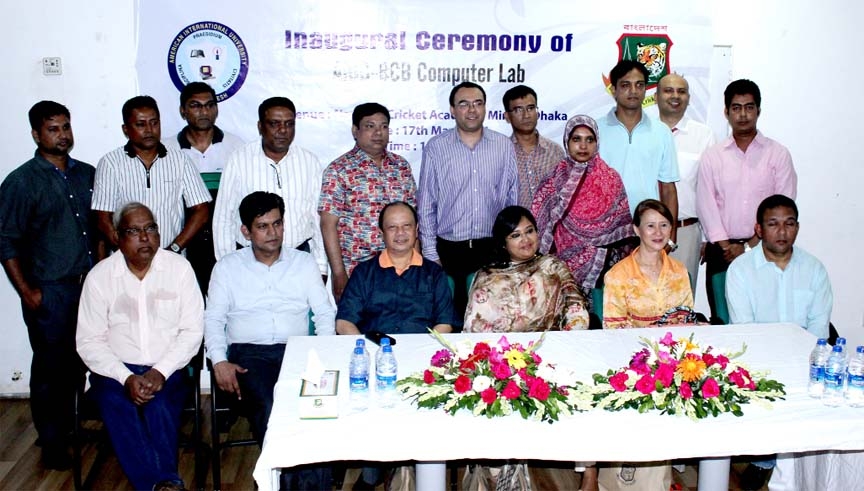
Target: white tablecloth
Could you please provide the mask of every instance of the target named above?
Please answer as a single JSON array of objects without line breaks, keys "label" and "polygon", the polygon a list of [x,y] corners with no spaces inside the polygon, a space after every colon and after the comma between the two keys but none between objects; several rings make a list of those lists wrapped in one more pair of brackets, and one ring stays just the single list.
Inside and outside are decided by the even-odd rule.
[{"label": "white tablecloth", "polygon": [[[772,371],[769,376],[786,384],[787,398],[768,409],[753,404],[743,406],[744,416],[739,418],[729,414],[694,422],[687,418],[653,413],[592,411],[565,418],[553,424],[524,420],[519,416],[489,419],[459,412],[455,417],[440,410],[419,410],[404,400],[391,410],[374,407],[374,392],[369,410],[351,414],[348,397],[348,361],[357,336],[295,337],[288,342],[262,453],[253,474],[261,490],[272,489],[271,469],[310,463],[344,460],[395,461],[403,460],[440,461],[469,458],[554,460],[561,461],[641,461],[820,450],[864,450],[864,410],[845,407],[829,408],[806,395],[808,355],[815,343],[815,337],[793,324],[764,324],[671,329],[676,337],[695,332],[697,341],[735,353],[745,341],[749,349],[741,360],[752,369]],[[659,338],[670,328],[599,331],[549,332],[538,353],[547,361],[576,370],[587,383],[592,374],[625,365],[639,347],[638,337]],[[300,379],[310,349],[316,349],[326,369],[340,369],[340,418],[331,420],[299,420],[297,409]],[[429,335],[400,335],[394,348],[401,377],[423,370],[440,344]],[[501,334],[462,334],[449,336],[496,342]],[[526,343],[540,337],[539,333],[508,334],[508,339]]]}]

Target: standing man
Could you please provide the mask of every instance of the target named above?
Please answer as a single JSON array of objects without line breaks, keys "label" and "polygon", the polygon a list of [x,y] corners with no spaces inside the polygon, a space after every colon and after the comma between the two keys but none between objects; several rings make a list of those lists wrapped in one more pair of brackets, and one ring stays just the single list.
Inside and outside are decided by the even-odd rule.
[{"label": "standing man", "polygon": [[241,232],[242,221],[238,211],[241,200],[254,191],[266,191],[279,195],[285,203],[283,245],[288,248],[295,248],[313,254],[321,275],[326,281],[327,265],[317,208],[321,188],[323,168],[315,155],[296,145],[292,145],[295,135],[295,105],[290,99],[283,97],[272,97],[262,102],[258,109],[258,130],[262,140],[245,144],[231,155],[223,172],[220,188],[220,198],[216,204],[213,226],[215,255],[218,260],[240,247],[249,246],[249,241]]},{"label": "standing man", "polygon": [[678,249],[672,252],[671,256],[682,262],[687,269],[690,277],[691,289],[695,299],[695,294],[701,254],[702,240],[702,233],[696,208],[696,191],[699,159],[704,151],[715,143],[714,135],[709,127],[686,116],[690,98],[688,82],[678,74],[668,74],[659,80],[656,97],[660,120],[670,128],[675,142],[680,180],[676,187],[679,208],[676,227]]},{"label": "standing man", "polygon": [[89,212],[95,169],[90,165],[73,159],[68,155],[74,144],[69,111],[64,105],[51,101],[40,101],[28,111],[32,137],[37,146],[34,157],[10,173],[0,187],[0,259],[8,277],[21,299],[23,315],[33,353],[30,379],[31,413],[42,451],[42,465],[49,469],[63,470],[70,466],[69,439],[74,423],[74,399],[76,390],[83,385],[84,368],[74,348],[79,296],[84,278],[95,262],[97,230]]},{"label": "standing man", "polygon": [[[215,89],[203,82],[192,82],[184,86],[180,94],[180,116],[188,123],[176,136],[167,138],[163,143],[166,147],[183,151],[196,165],[213,200],[215,201],[222,171],[231,152],[244,143],[240,138],[232,134],[225,132],[215,125],[219,110],[217,105]],[[211,271],[215,263],[213,248],[212,227],[213,209],[211,205],[207,222],[188,244],[186,256],[195,271],[202,293],[206,294]]]},{"label": "standing man", "polygon": [[[827,271],[819,260],[794,244],[800,229],[797,206],[791,198],[780,194],[767,197],[757,206],[755,234],[760,241],[749,251],[737,257],[727,268],[726,296],[732,323],[756,323],[789,322],[797,324],[819,338],[828,338],[833,296]],[[742,474],[741,488],[747,490],[761,489],[776,460],[773,455],[764,460],[751,462]],[[794,460],[781,458],[783,471],[772,477],[772,490],[776,484],[778,489],[793,489]]]},{"label": "standing man", "polygon": [[[675,183],[679,180],[677,158],[672,134],[667,126],[651,119],[642,110],[649,73],[643,64],[632,60],[622,60],[609,72],[616,106],[605,116],[598,121],[600,148],[600,156],[620,174],[625,187],[632,214],[638,204],[645,199],[658,199],[669,208],[676,222],[678,214],[678,197]],[[676,233],[673,228],[672,241],[676,240]]]},{"label": "standing man", "polygon": [[239,213],[242,219],[241,232],[251,243],[251,247],[232,252],[218,261],[212,275],[205,320],[205,343],[217,383],[222,390],[236,395],[249,418],[255,439],[262,445],[273,402],[273,389],[278,378],[288,337],[308,335],[310,308],[318,335],[335,334],[335,311],[330,302],[325,285],[319,281],[319,269],[310,255],[292,248],[285,248],[282,241],[284,202],[277,194],[258,191],[246,196],[239,205]]},{"label": "standing man", "polygon": [[183,484],[178,472],[178,433],[181,413],[187,390],[182,371],[199,349],[203,333],[203,300],[190,265],[183,257],[161,249],[159,228],[151,211],[142,203],[127,203],[114,214],[114,239],[120,251],[96,265],[84,284],[78,319],[77,348],[81,358],[91,371],[91,390],[97,403],[119,462],[134,489],[183,490]]},{"label": "standing man", "polygon": [[725,114],[732,129],[732,136],[708,149],[703,155],[700,164],[697,187],[697,209],[708,244],[705,249],[706,271],[706,288],[713,322],[718,323],[712,281],[714,275],[724,272],[735,258],[756,246],[759,240],[753,229],[753,219],[760,201],[773,194],[780,194],[796,199],[797,178],[789,151],[781,144],[763,135],[757,129],[757,122],[761,112],[761,94],[757,85],[750,80],[742,79],[730,83],[724,92]]},{"label": "standing man", "polygon": [[561,161],[565,158],[565,152],[561,146],[540,135],[536,128],[539,115],[536,92],[531,88],[524,85],[518,85],[506,91],[503,97],[503,106],[505,110],[505,118],[512,128],[511,140],[514,146],[519,183],[519,205],[530,209],[534,194],[545,176]]},{"label": "standing man", "polygon": [[[161,223],[160,246],[179,254],[206,223],[209,212],[210,196],[193,162],[180,151],[166,148],[160,141],[161,136],[160,115],[156,101],[150,96],[136,96],[123,103],[122,114],[124,122],[122,129],[128,140],[127,144],[106,154],[98,163],[93,193],[92,208],[97,211],[99,229],[112,244],[117,246],[112,213],[123,204],[134,201],[142,203],[152,210],[157,223]],[[184,219],[185,206],[189,208],[189,220]]]},{"label": "standing man", "polygon": [[517,203],[519,188],[513,144],[507,137],[483,126],[486,110],[486,95],[481,86],[471,82],[463,82],[454,87],[449,95],[450,112],[456,122],[456,127],[431,138],[424,147],[417,200],[423,257],[440,263],[454,281],[454,308],[459,326],[467,304],[467,276],[489,262],[494,254],[491,230],[497,213],[505,207]]},{"label": "standing man", "polygon": [[338,303],[350,275],[357,263],[373,256],[384,247],[381,230],[376,226],[377,217],[386,204],[395,201],[405,201],[413,204],[415,200],[416,186],[410,165],[403,157],[388,151],[390,114],[386,107],[377,103],[367,103],[356,106],[352,115],[352,134],[356,142],[354,148],[329,164],[324,172],[318,209],[321,225],[321,231],[330,267],[333,294]]}]

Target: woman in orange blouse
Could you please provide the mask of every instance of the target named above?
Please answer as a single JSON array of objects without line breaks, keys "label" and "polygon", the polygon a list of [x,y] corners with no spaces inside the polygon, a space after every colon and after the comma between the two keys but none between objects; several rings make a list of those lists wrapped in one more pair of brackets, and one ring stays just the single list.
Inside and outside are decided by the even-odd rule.
[{"label": "woman in orange blouse", "polygon": [[640,240],[639,247],[609,270],[605,277],[603,309],[603,324],[606,329],[663,325],[671,325],[696,322],[693,312],[693,300],[688,273],[683,264],[667,255],[664,249],[670,239],[672,228],[672,214],[664,204],[656,200],[651,199],[640,202],[634,213],[633,227]]}]

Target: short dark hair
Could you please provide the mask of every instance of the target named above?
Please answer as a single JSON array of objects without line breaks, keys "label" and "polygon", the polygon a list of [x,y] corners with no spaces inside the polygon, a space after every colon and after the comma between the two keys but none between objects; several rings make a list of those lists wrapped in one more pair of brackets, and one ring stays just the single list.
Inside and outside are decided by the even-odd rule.
[{"label": "short dark hair", "polygon": [[384,114],[389,124],[390,118],[391,120],[389,111],[386,107],[378,103],[372,102],[361,104],[354,108],[352,115],[352,122],[353,126],[358,127],[363,118],[377,114]]},{"label": "short dark hair", "polygon": [[498,256],[493,259],[499,263],[505,263],[510,261],[510,257],[506,250],[506,238],[516,229],[523,218],[527,218],[536,229],[537,225],[536,220],[532,213],[527,208],[516,205],[511,205],[501,210],[496,217],[495,221],[492,228],[492,235],[495,246],[495,252]]},{"label": "short dark hair", "polygon": [[405,206],[411,211],[414,218],[416,225],[418,222],[418,215],[416,209],[410,204],[404,201],[395,201],[389,203],[383,207],[380,213],[379,212],[378,223],[379,229],[383,230],[384,226],[383,227],[385,213],[392,207],[397,206]]},{"label": "short dark hair", "polygon": [[212,86],[206,83],[195,81],[197,82],[192,82],[184,86],[180,94],[180,105],[184,107],[186,103],[192,96],[203,93],[207,93],[211,95],[215,103],[216,99],[216,93]]},{"label": "short dark hair", "polygon": [[509,104],[516,99],[523,98],[532,95],[537,102],[537,94],[533,89],[525,85],[517,85],[507,90],[504,94],[502,98],[503,107],[506,112],[510,111]]},{"label": "short dark hair", "polygon": [[294,103],[289,99],[285,97],[277,97],[279,96],[266,99],[259,105],[258,114],[259,122],[263,122],[265,119],[267,110],[276,107],[282,107],[290,109],[296,116],[296,109]]},{"label": "short dark hair", "polygon": [[671,226],[673,223],[673,215],[667,206],[660,201],[653,199],[646,199],[639,203],[635,209],[633,216],[633,224],[638,227],[641,223],[641,215],[650,210],[654,210],[660,214],[669,221]]},{"label": "short dark hair", "polygon": [[757,209],[757,222],[760,226],[764,224],[764,215],[769,210],[781,207],[791,208],[797,221],[799,214],[797,206],[794,200],[782,194],[775,194],[764,199],[759,205]]},{"label": "short dark hair", "polygon": [[757,84],[747,79],[741,79],[731,82],[724,91],[724,101],[726,110],[730,108],[732,100],[736,95],[752,95],[756,104],[757,108],[761,108],[761,93]]},{"label": "short dark hair", "polygon": [[279,195],[263,191],[256,191],[244,197],[239,206],[239,214],[243,225],[250,229],[255,219],[268,213],[274,209],[278,209],[284,218],[285,208],[284,201]]},{"label": "short dark hair", "polygon": [[614,66],[610,72],[610,81],[613,87],[616,87],[618,81],[634,69],[638,70],[643,75],[645,83],[647,84],[650,75],[648,69],[640,62],[633,60],[621,60]]},{"label": "short dark hair", "polygon": [[121,110],[124,124],[129,122],[133,110],[140,109],[153,109],[156,113],[157,117],[160,117],[159,109],[156,101],[153,97],[146,95],[140,95],[127,100],[123,105]]},{"label": "short dark hair", "polygon": [[63,105],[53,101],[43,100],[33,105],[29,111],[28,114],[31,129],[38,132],[44,122],[52,117],[59,115],[63,115],[71,119],[70,111]]},{"label": "short dark hair", "polygon": [[458,91],[463,88],[472,88],[480,90],[482,94],[484,102],[486,101],[486,94],[484,89],[479,85],[473,82],[465,81],[455,86],[451,91],[449,97],[449,102],[451,107],[455,107],[455,96]]}]

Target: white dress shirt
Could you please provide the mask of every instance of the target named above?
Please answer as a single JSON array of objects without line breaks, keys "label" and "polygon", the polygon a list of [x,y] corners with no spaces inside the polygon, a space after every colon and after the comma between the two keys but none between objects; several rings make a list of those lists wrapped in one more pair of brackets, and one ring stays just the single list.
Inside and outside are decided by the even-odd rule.
[{"label": "white dress shirt", "polygon": [[319,275],[317,266],[309,253],[283,248],[280,258],[272,265],[268,266],[256,260],[250,246],[227,255],[217,262],[213,270],[208,291],[207,308],[205,312],[205,340],[208,356],[214,364],[227,360],[227,346],[237,343],[269,345],[286,343],[289,336],[307,335],[309,322],[308,313],[311,307],[317,335],[335,335],[335,309],[330,302],[327,290]]},{"label": "white dress shirt", "polygon": [[684,116],[672,130],[676,148],[680,180],[677,184],[678,206],[678,219],[697,218],[696,201],[696,191],[699,163],[702,153],[716,142],[713,132],[710,127]]},{"label": "white dress shirt", "polygon": [[278,163],[266,156],[260,140],[240,146],[230,157],[223,171],[213,221],[214,252],[217,260],[236,250],[235,242],[245,246],[250,245],[240,231],[239,205],[243,198],[254,191],[266,191],[280,195],[285,202],[283,247],[295,248],[310,238],[310,250],[318,265],[320,274],[327,274],[327,262],[320,229],[320,219],[317,209],[324,168],[317,157],[305,149],[292,145],[287,153]]},{"label": "white dress shirt", "polygon": [[199,350],[203,333],[203,300],[192,268],[182,256],[158,248],[144,279],[139,280],[129,269],[122,253],[116,253],[97,264],[87,276],[80,299],[76,339],[78,354],[91,371],[116,380],[122,384],[132,373],[123,363],[151,366],[160,372],[166,379],[177,370],[185,366]]}]

